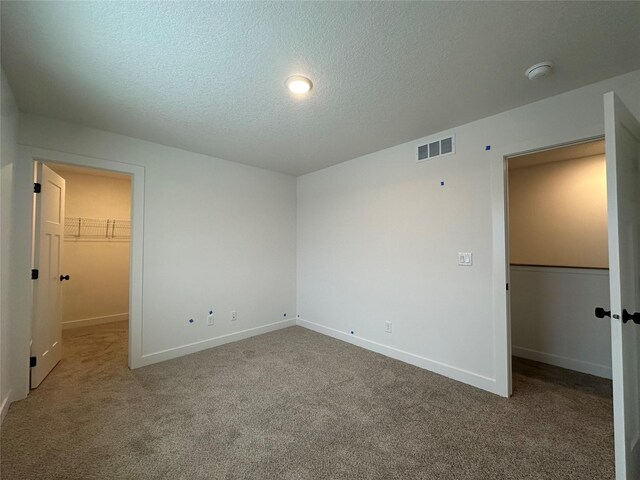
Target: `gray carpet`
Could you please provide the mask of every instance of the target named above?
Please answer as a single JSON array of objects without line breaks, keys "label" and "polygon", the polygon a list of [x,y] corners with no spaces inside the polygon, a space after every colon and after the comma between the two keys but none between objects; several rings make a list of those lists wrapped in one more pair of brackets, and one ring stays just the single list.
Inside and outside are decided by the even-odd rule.
[{"label": "gray carpet", "polygon": [[514,397],[505,399],[296,326],[130,372],[126,367],[126,323],[118,323],[64,331],[64,359],[28,399],[13,403],[2,427],[0,456],[2,479],[457,479],[613,479],[613,444],[611,382],[530,361],[515,360]]}]

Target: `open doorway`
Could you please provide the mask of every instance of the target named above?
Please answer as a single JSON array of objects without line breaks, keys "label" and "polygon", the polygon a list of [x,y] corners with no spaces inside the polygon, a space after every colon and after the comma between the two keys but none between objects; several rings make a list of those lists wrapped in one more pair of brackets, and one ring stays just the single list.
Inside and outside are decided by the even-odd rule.
[{"label": "open doorway", "polygon": [[601,377],[611,379],[611,335],[609,322],[594,318],[594,307],[609,304],[606,175],[604,139],[536,152],[508,159],[509,245],[512,352],[514,357],[527,359]]},{"label": "open doorway", "polygon": [[[581,422],[589,422],[604,457],[613,464],[613,402],[611,325],[608,319],[595,318],[595,307],[610,305],[607,200],[607,177],[604,139],[599,139],[507,158],[508,251],[509,267],[509,303],[511,323],[512,382],[514,395],[533,395],[554,399],[555,404],[565,403]],[[541,413],[551,409],[554,405],[541,405]]]},{"label": "open doorway", "polygon": [[43,179],[35,210],[35,257],[46,273],[36,287],[34,299],[35,312],[33,330],[32,355],[43,364],[42,369],[32,368],[31,387],[36,388],[60,359],[69,361],[65,369],[81,369],[90,358],[92,363],[128,365],[129,329],[132,184],[130,175],[83,167],[44,162],[37,167]]}]

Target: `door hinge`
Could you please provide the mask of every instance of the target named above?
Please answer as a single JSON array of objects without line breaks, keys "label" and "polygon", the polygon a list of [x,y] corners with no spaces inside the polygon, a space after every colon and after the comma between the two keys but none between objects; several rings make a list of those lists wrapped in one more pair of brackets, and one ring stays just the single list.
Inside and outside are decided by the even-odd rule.
[{"label": "door hinge", "polygon": [[509,283],[506,283],[506,289],[508,292],[509,288]]},{"label": "door hinge", "polygon": [[34,183],[34,193],[41,193],[41,184],[39,183]]},{"label": "door hinge", "polygon": [[31,369],[37,365],[37,357],[35,356],[31,356],[30,359],[29,364]]},{"label": "door hinge", "polygon": [[32,269],[31,274],[31,279],[34,280],[38,279],[39,277],[39,270],[37,269]]}]

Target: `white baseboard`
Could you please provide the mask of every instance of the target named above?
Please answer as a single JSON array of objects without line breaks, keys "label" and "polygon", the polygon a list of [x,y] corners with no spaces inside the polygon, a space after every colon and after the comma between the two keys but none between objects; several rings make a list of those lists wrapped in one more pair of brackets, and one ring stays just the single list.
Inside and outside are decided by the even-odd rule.
[{"label": "white baseboard", "polygon": [[11,401],[11,391],[9,391],[2,400],[2,402],[0,406],[0,427],[8,411]]},{"label": "white baseboard", "polygon": [[140,362],[136,363],[136,368],[149,365],[198,352],[203,350],[267,333],[296,325],[295,320],[291,319],[277,322],[262,326],[240,331],[214,338],[201,341],[186,345],[165,350],[144,355],[141,357]]},{"label": "white baseboard", "polygon": [[73,320],[62,322],[62,328],[64,329],[77,328],[102,324],[126,320],[128,320],[129,315],[125,311],[125,313],[116,314],[104,316],[95,317],[83,319]]},{"label": "white baseboard", "polygon": [[500,395],[495,379],[487,377],[439,362],[408,352],[391,347],[353,335],[309,321],[302,319],[296,319],[297,325],[369,350],[386,356],[433,372],[463,383]]},{"label": "white baseboard", "polygon": [[612,372],[611,367],[573,359],[552,354],[516,346],[512,346],[512,353],[514,356],[536,361],[576,371],[610,379],[612,378]]}]

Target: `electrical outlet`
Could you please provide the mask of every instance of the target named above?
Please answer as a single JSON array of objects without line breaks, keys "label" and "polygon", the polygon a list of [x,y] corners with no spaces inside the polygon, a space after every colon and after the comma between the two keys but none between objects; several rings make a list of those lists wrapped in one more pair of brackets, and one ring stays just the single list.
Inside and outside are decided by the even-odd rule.
[{"label": "electrical outlet", "polygon": [[207,324],[208,326],[212,326],[214,325],[214,321],[215,319],[213,310],[211,310],[208,312],[207,319]]},{"label": "electrical outlet", "polygon": [[237,310],[236,312],[235,310],[230,312],[230,317],[231,321],[236,321],[237,319]]},{"label": "electrical outlet", "polygon": [[392,333],[392,322],[388,321],[385,321],[385,332],[388,333]]}]

